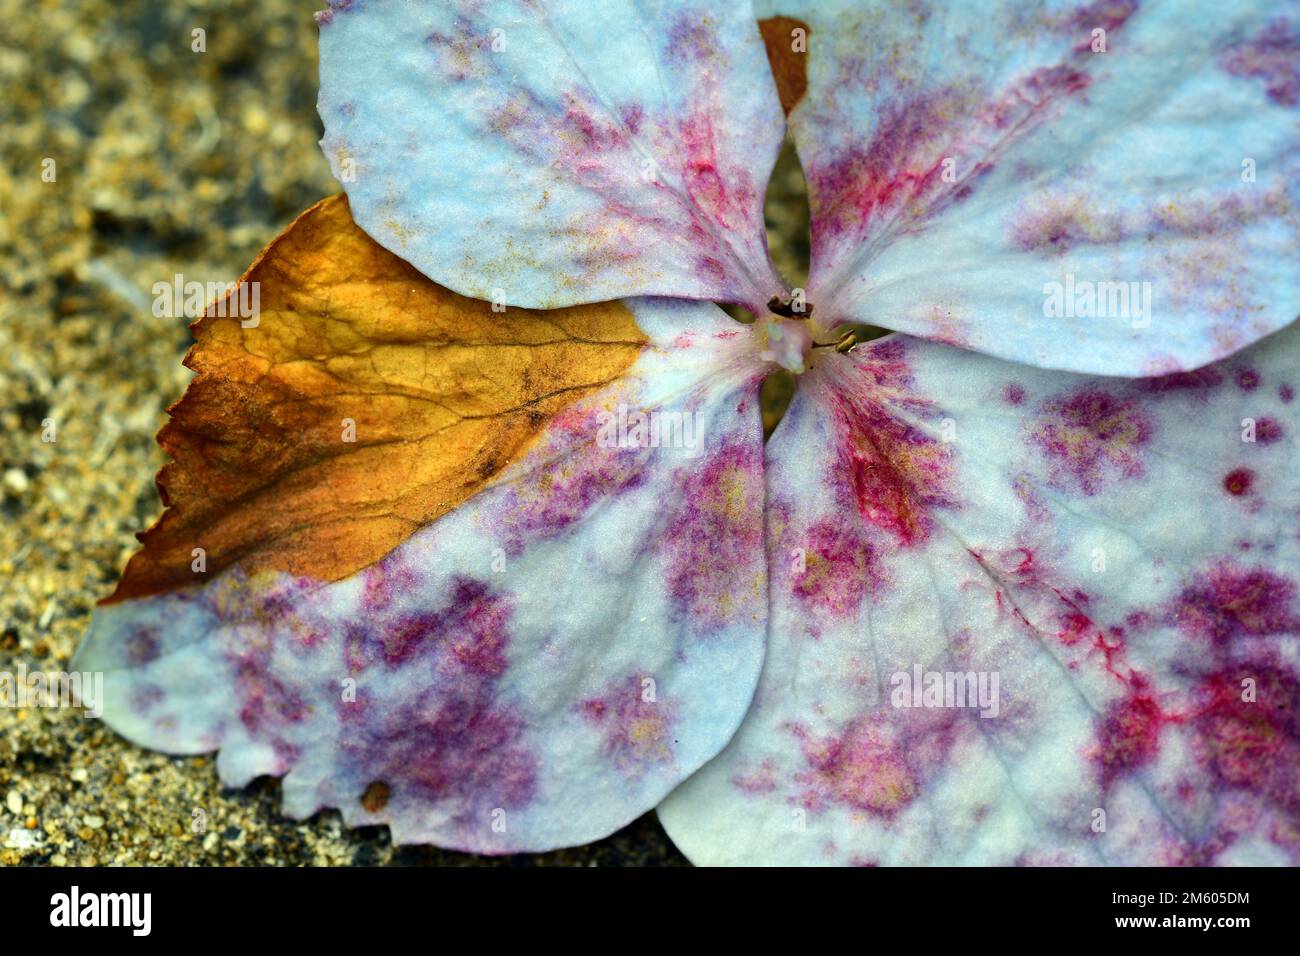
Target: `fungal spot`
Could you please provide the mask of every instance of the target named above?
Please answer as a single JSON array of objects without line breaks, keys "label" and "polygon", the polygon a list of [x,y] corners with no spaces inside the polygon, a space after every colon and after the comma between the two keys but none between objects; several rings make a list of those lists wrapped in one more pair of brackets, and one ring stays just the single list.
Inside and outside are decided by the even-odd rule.
[{"label": "fungal spot", "polygon": [[151,628],[142,628],[131,633],[127,639],[125,652],[127,662],[134,667],[143,666],[157,659],[160,653],[160,647],[157,632]]},{"label": "fungal spot", "polygon": [[1300,806],[1300,689],[1292,675],[1267,667],[1250,672],[1258,687],[1258,702],[1243,701],[1241,690],[1242,674],[1231,667],[1208,675],[1197,688],[1198,710],[1194,720],[1198,732],[1193,751],[1208,771],[1224,785],[1245,789],[1294,813]]},{"label": "fungal spot", "polygon": [[1278,18],[1250,39],[1236,44],[1224,51],[1220,59],[1221,66],[1231,75],[1250,79],[1262,85],[1269,99],[1281,106],[1291,108],[1300,106],[1300,34],[1286,18]]},{"label": "fungal spot", "polygon": [[677,708],[673,702],[646,695],[647,681],[653,687],[653,680],[642,673],[634,673],[621,682],[616,683],[599,696],[582,701],[577,708],[584,720],[602,732],[602,752],[624,776],[636,778],[655,765],[671,764],[673,757],[673,728],[676,722]]},{"label": "fungal spot", "polygon": [[1079,245],[1103,245],[1116,243],[1124,238],[1124,228],[1119,218],[1112,213],[1099,211],[1096,203],[1081,196],[1036,198],[1012,225],[1011,239],[1015,247],[1025,252],[1044,252],[1062,254]]},{"label": "fungal spot", "polygon": [[1230,494],[1234,496],[1244,496],[1250,492],[1254,481],[1254,472],[1245,468],[1238,468],[1228,473],[1223,480],[1223,487]]},{"label": "fungal spot", "polygon": [[[1121,28],[1138,8],[1137,0],[1094,0],[1074,10],[1069,21],[1071,27],[1076,30],[1088,30],[1099,27],[1109,33]],[[1089,43],[1083,42],[1078,49],[1087,49]]]},{"label": "fungal spot", "polygon": [[1158,753],[1158,739],[1164,719],[1158,704],[1146,689],[1144,683],[1139,681],[1128,696],[1111,704],[1104,713],[1098,733],[1098,740],[1094,757],[1103,787],[1109,787],[1117,777],[1150,763]]},{"label": "fungal spot", "polygon": [[1285,432],[1281,424],[1276,419],[1269,417],[1257,419],[1255,433],[1255,438],[1257,443],[1266,445],[1275,443],[1283,437]]},{"label": "fungal spot", "polygon": [[839,733],[816,738],[801,724],[789,728],[800,744],[807,768],[794,778],[801,787],[800,802],[809,811],[819,811],[836,804],[889,820],[894,818],[918,798],[927,775],[941,771],[952,745],[954,713],[949,710],[915,710],[906,717],[889,720],[878,714],[853,720]]},{"label": "fungal spot", "polygon": [[603,500],[643,484],[646,478],[645,466],[651,449],[637,446],[630,428],[627,436],[627,446],[593,447],[592,437],[604,433],[613,414],[604,408],[585,406],[564,411],[543,436],[536,450],[539,459],[553,463],[549,467],[532,470],[509,490],[508,498],[498,517],[504,532],[512,536],[510,551],[519,552],[525,540],[552,537],[561,534]]},{"label": "fungal spot", "polygon": [[1291,609],[1297,588],[1291,581],[1263,568],[1241,568],[1225,562],[1200,575],[1174,599],[1171,609],[1172,621],[1188,636],[1207,638],[1217,644],[1237,638],[1279,635],[1300,628],[1300,621]]},{"label": "fungal spot", "polygon": [[1099,492],[1110,479],[1136,479],[1144,474],[1142,450],[1152,437],[1151,422],[1137,405],[1097,388],[1090,386],[1074,394],[1048,402],[1045,414],[1032,429],[1031,438],[1046,454],[1051,464],[1051,476],[1054,484],[1070,484],[1089,496]]},{"label": "fungal spot", "polygon": [[805,787],[804,802],[809,809],[818,809],[828,803],[838,803],[888,819],[895,816],[916,798],[920,785],[901,748],[889,738],[889,729],[864,720],[857,722],[840,735],[821,739],[805,738],[803,750],[810,769],[798,778]]},{"label": "fungal spot", "polygon": [[687,477],[664,532],[670,563],[667,575],[668,594],[676,611],[689,619],[698,632],[713,632],[750,614],[750,602],[763,600],[758,582],[752,579],[752,566],[749,556],[762,549],[762,517],[763,479],[758,449],[745,443],[727,442]]},{"label": "fungal spot", "polygon": [[792,582],[794,595],[809,607],[821,609],[839,618],[854,615],[867,595],[878,591],[884,583],[876,548],[855,531],[852,525],[837,519],[825,519],[814,524],[807,532],[805,566],[802,574],[797,574]]}]

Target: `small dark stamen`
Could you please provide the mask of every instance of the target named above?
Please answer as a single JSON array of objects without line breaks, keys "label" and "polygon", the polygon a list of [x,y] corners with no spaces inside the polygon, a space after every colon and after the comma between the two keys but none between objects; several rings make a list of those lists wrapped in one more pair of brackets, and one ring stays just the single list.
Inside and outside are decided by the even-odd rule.
[{"label": "small dark stamen", "polygon": [[804,303],[801,309],[795,310],[796,297],[786,298],[775,295],[769,300],[767,307],[769,311],[784,318],[805,319],[812,315],[813,307],[811,303]]}]

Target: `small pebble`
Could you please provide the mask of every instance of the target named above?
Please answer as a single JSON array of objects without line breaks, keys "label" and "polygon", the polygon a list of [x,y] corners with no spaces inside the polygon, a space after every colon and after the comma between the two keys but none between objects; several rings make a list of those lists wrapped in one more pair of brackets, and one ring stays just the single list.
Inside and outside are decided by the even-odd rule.
[{"label": "small pebble", "polygon": [[103,817],[91,814],[83,816],[83,823],[92,830],[102,828],[106,822]]},{"label": "small pebble", "polygon": [[10,790],[7,795],[6,800],[6,806],[10,813],[16,816],[21,814],[23,809],[23,800],[21,794],[16,790]]},{"label": "small pebble", "polygon": [[27,476],[23,470],[16,468],[10,468],[5,471],[3,477],[4,486],[18,495],[22,494],[27,490],[29,483]]}]

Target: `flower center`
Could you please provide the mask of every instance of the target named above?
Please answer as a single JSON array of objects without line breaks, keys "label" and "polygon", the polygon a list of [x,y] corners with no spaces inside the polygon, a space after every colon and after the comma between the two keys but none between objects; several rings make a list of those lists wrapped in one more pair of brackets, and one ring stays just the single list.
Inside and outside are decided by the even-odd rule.
[{"label": "flower center", "polygon": [[795,374],[803,373],[807,369],[806,360],[813,346],[812,330],[805,319],[782,318],[779,314],[773,313],[755,323],[755,330],[762,344],[761,358],[777,364]]}]

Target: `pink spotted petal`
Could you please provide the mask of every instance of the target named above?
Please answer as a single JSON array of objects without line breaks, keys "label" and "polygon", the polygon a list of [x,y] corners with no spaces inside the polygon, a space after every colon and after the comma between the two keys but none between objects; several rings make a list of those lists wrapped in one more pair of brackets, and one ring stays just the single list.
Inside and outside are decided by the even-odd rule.
[{"label": "pink spotted petal", "polygon": [[1292,326],[1234,357],[1196,373],[1139,381],[1046,372],[898,335],[820,360],[768,446],[771,625],[768,655],[753,709],[728,749],[663,803],[659,815],[676,843],[696,863],[877,864],[1295,864],[1300,861],[1300,445],[1300,326]]},{"label": "pink spotted petal", "polygon": [[105,671],[105,720],[140,745],[181,754],[220,750],[217,766],[223,784],[240,787],[261,774],[283,775],[284,810],[296,819],[336,806],[348,825],[388,824],[397,843],[428,843],[487,854],[543,849],[592,841],[635,819],[724,746],[744,715],[760,670],[766,624],[766,580],[762,544],[762,429],[756,394],[761,371],[747,337],[715,307],[643,300],[629,304],[652,344],[617,385],[558,414],[526,458],[465,504],[412,536],[377,564],[337,584],[228,571],[208,585],[100,607],[75,663],[78,670]]},{"label": "pink spotted petal", "polygon": [[370,235],[439,283],[474,298],[547,309],[643,294],[740,303],[756,311],[783,288],[768,263],[762,210],[765,187],[785,127],[757,24],[749,0],[608,0],[454,0],[436,3],[336,2],[321,16],[321,115],[326,128],[322,147],[349,197],[354,218]]},{"label": "pink spotted petal", "polygon": [[765,0],[763,11],[803,19],[807,29],[807,93],[789,118],[811,190],[813,267],[807,295],[822,323],[865,322],[1044,367],[1126,376],[1153,375],[1191,369],[1232,353],[1300,316],[1300,4],[1292,0],[1137,0],[863,3],[853,0]]}]

